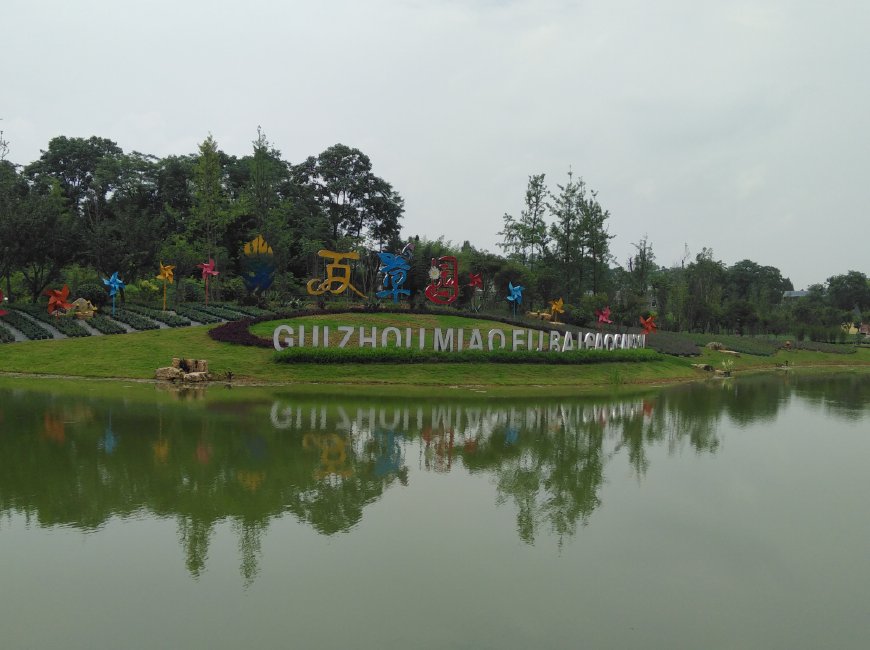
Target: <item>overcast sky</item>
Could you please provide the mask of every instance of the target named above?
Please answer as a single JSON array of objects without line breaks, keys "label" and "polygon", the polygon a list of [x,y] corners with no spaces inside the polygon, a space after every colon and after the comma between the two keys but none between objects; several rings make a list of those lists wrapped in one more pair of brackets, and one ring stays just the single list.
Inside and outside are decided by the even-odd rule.
[{"label": "overcast sky", "polygon": [[777,267],[800,288],[852,269],[870,274],[867,159],[870,154],[870,85],[868,81],[870,2],[678,1],[323,0],[304,2],[269,0],[1,0],[0,126],[10,144],[9,159],[20,164],[35,160],[53,136],[108,137],[124,149],[159,155],[192,153],[210,131],[227,154],[249,155],[258,124],[287,161],[296,162],[340,142],[369,154],[376,174],[391,182],[406,200],[404,234],[471,242],[496,252],[505,212],[519,215],[529,174],[544,173],[551,189],[565,181],[569,167],[599,193],[599,201],[611,214],[612,252],[623,266],[638,239],[647,234],[659,264],[672,265],[708,246],[727,265],[743,259]]}]

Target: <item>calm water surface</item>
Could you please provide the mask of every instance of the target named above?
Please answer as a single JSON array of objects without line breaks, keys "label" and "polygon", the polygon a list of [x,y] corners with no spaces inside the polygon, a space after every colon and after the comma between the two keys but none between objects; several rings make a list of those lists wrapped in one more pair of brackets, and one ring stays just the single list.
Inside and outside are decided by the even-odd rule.
[{"label": "calm water surface", "polygon": [[296,395],[291,388],[168,390],[146,385],[0,380],[0,647],[5,648],[568,648],[870,648],[870,376],[755,377],[603,399],[500,399],[465,390],[437,400]]}]

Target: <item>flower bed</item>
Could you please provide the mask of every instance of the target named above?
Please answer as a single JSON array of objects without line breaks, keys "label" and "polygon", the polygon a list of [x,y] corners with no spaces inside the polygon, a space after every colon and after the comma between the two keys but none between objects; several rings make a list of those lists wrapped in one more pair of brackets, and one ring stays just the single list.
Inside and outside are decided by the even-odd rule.
[{"label": "flower bed", "polygon": [[15,310],[10,309],[7,314],[3,317],[4,321],[22,333],[27,338],[31,340],[42,340],[54,338],[52,334],[46,329]]},{"label": "flower bed", "polygon": [[152,320],[131,311],[124,309],[116,309],[112,318],[128,325],[134,329],[141,331],[159,329],[159,325]]},{"label": "flower bed", "polygon": [[167,311],[166,312],[159,310],[150,308],[142,305],[127,303],[124,308],[131,312],[145,316],[156,321],[162,322],[170,327],[181,327],[190,326],[191,322],[189,319]]},{"label": "flower bed", "polygon": [[0,344],[5,343],[14,342],[15,338],[11,331],[5,327],[2,323],[2,316],[0,316]]},{"label": "flower bed", "polygon": [[109,335],[126,333],[125,329],[107,317],[102,315],[94,315],[89,321],[89,325],[103,334]]},{"label": "flower bed", "polygon": [[68,316],[60,316],[56,317],[50,314],[43,308],[37,305],[15,307],[19,310],[53,327],[63,334],[72,338],[89,336],[90,332],[85,329],[74,317]]},{"label": "flower bed", "polygon": [[178,314],[193,321],[205,324],[221,323],[221,319],[213,315],[195,308],[187,306],[178,306],[173,310]]}]

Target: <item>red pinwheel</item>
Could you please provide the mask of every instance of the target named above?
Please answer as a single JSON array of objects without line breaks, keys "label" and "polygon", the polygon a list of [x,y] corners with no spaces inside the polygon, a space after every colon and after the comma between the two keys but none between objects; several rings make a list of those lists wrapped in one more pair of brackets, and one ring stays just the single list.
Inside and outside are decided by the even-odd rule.
[{"label": "red pinwheel", "polygon": [[641,324],[643,328],[643,334],[654,334],[657,330],[657,326],[655,322],[655,315],[653,314],[646,319],[642,317],[639,318]]},{"label": "red pinwheel", "polygon": [[481,273],[469,273],[469,282],[467,286],[474,288],[483,288],[482,275]]},{"label": "red pinwheel", "polygon": [[595,309],[595,315],[597,316],[599,325],[605,324],[612,324],[613,321],[610,318],[611,310],[609,305],[602,310]]},{"label": "red pinwheel", "polygon": [[209,276],[216,276],[220,273],[215,270],[215,261],[210,257],[208,263],[201,263],[197,265],[202,271],[202,277],[205,282],[205,298],[206,306],[208,303],[208,298],[209,294],[208,287]]},{"label": "red pinwheel", "polygon": [[67,310],[71,308],[71,304],[67,302],[69,295],[69,288],[65,284],[62,290],[49,289],[43,292],[43,293],[49,297],[48,306],[48,314],[54,314],[57,318],[59,309]]},{"label": "red pinwheel", "polygon": [[[0,291],[0,305],[3,305],[2,304],[6,299],[2,291]],[[4,316],[5,315],[9,313],[1,308],[0,309],[0,316]]]}]

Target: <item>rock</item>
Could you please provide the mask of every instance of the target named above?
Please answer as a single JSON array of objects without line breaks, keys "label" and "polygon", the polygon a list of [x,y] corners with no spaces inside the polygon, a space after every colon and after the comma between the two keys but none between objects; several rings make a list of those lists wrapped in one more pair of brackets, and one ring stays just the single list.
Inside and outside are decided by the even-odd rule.
[{"label": "rock", "polygon": [[207,372],[203,372],[195,371],[183,375],[183,380],[186,382],[196,383],[200,382],[204,382],[209,380],[209,375]]},{"label": "rock", "polygon": [[725,346],[720,342],[712,341],[708,343],[704,346],[708,349],[715,350],[725,350]]},{"label": "rock", "polygon": [[697,363],[699,364],[692,364],[692,367],[703,370],[709,372],[714,371],[713,367],[709,364],[703,364]]},{"label": "rock", "polygon": [[740,353],[736,352],[737,351],[725,350],[724,349],[719,351],[725,354],[731,355],[736,357],[740,357]]},{"label": "rock", "polygon": [[183,378],[184,374],[178,367],[164,367],[156,369],[155,375],[156,379],[161,380],[175,381]]},{"label": "rock", "polygon": [[181,362],[180,358],[173,358],[171,363],[171,367],[176,368],[180,368],[181,366]]}]

